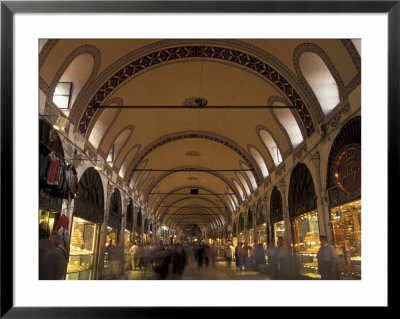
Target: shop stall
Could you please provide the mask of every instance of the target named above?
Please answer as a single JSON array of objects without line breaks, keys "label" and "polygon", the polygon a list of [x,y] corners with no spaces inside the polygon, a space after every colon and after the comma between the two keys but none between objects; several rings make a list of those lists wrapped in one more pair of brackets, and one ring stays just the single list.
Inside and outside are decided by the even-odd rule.
[{"label": "shop stall", "polygon": [[295,259],[295,270],[302,275],[314,278],[320,278],[318,271],[318,264],[316,256],[320,247],[318,218],[317,211],[316,197],[314,185],[311,174],[305,164],[300,163],[294,169],[291,176],[289,190],[289,213],[292,230],[292,239],[293,251]]},{"label": "shop stall", "polygon": [[285,226],[283,214],[282,201],[282,197],[280,191],[275,187],[274,187],[271,194],[270,207],[270,216],[269,220],[271,227],[271,236],[272,236],[271,240],[276,245],[279,237],[285,238]]},{"label": "shop stall", "polygon": [[267,246],[267,230],[266,226],[265,217],[263,206],[261,200],[259,200],[256,207],[256,231],[255,240],[257,244],[262,244],[264,248]]},{"label": "shop stall", "polygon": [[328,164],[327,178],[330,222],[332,226],[333,243],[337,253],[338,267],[341,279],[361,279],[361,117],[355,117],[347,122],[343,127],[333,142],[330,153]]},{"label": "shop stall", "polygon": [[66,277],[67,280],[88,280],[97,279],[97,268],[99,260],[99,251],[101,228],[104,217],[104,199],[102,183],[99,175],[96,170],[92,168],[88,168],[84,173],[80,179],[74,204],[70,241],[69,254],[69,260]]},{"label": "shop stall", "polygon": [[115,188],[111,196],[109,206],[109,216],[108,220],[106,237],[105,246],[106,246],[104,260],[103,269],[104,267],[103,273],[106,274],[110,266],[109,260],[108,249],[107,249],[110,244],[113,244],[114,246],[121,245],[121,246],[125,243],[121,243],[121,233],[122,211],[122,204],[121,195],[118,189],[119,188]]},{"label": "shop stall", "polygon": [[238,243],[244,243],[245,241],[245,237],[244,230],[245,232],[244,225],[244,219],[242,214],[239,215],[238,224]]}]

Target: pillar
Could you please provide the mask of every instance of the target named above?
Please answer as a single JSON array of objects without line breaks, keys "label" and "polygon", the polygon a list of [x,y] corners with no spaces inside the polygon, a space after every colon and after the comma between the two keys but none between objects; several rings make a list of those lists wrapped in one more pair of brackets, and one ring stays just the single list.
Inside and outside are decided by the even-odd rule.
[{"label": "pillar", "polygon": [[[134,236],[133,234],[135,243],[136,242],[136,235],[135,233],[140,231],[137,228],[137,215],[139,208],[139,207],[134,204],[133,205],[133,229],[132,229]],[[139,238],[139,242],[136,243],[138,245],[140,244],[140,240]]]},{"label": "pillar", "polygon": [[313,177],[314,186],[317,197],[317,210],[319,225],[319,231],[321,235],[326,235],[329,243],[332,243],[332,235],[328,224],[329,220],[329,214],[327,200],[326,191],[322,189],[321,177],[320,170],[320,156],[318,152],[310,155],[308,159],[307,164]]},{"label": "pillar", "polygon": [[129,199],[126,199],[126,197],[123,201],[122,213],[121,228],[121,241],[123,245],[125,241],[125,231],[126,227],[127,211],[127,207],[129,204]]},{"label": "pillar", "polygon": [[100,243],[100,247],[98,271],[98,279],[102,278],[102,273],[104,264],[105,250],[106,238],[108,222],[109,219],[110,205],[111,196],[113,192],[114,187],[110,184],[107,184],[107,192],[105,206],[104,220],[103,221],[101,237]]},{"label": "pillar", "polygon": [[269,215],[269,208],[267,198],[267,194],[265,194],[262,198],[261,200],[264,213],[265,226],[267,235],[267,246],[269,246],[271,242],[271,237],[270,232],[271,234]]}]

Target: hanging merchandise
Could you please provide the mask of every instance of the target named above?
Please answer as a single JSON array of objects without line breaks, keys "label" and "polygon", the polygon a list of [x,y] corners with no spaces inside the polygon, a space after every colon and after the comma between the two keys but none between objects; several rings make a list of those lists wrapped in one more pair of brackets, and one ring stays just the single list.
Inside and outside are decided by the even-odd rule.
[{"label": "hanging merchandise", "polygon": [[59,235],[62,240],[65,244],[66,248],[68,246],[69,242],[69,217],[64,213],[66,212],[62,211],[61,215],[58,220],[57,224],[54,230],[54,231],[58,232]]},{"label": "hanging merchandise", "polygon": [[50,155],[51,160],[49,168],[48,176],[47,177],[47,184],[52,185],[58,185],[59,171],[59,160],[55,154],[53,153],[55,152],[51,152]]}]

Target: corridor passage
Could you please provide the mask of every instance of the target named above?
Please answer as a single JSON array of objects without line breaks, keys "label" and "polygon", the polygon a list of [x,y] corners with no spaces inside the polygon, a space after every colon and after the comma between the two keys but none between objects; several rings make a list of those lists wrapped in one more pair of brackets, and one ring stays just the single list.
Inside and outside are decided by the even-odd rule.
[{"label": "corridor passage", "polygon": [[[216,267],[202,265],[202,267],[198,267],[197,263],[194,259],[190,259],[185,269],[181,279],[184,280],[271,280],[270,276],[256,271],[238,271],[233,263],[230,267],[226,267],[226,262],[223,260],[217,260],[215,266]],[[124,279],[131,280],[158,280],[159,276],[151,269],[145,269],[147,270],[126,271]],[[170,271],[166,280],[176,280]]]}]

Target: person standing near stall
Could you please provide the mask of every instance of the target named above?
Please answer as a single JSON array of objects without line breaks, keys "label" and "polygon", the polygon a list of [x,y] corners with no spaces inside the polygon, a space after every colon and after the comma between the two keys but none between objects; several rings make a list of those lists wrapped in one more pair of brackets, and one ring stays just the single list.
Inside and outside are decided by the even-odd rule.
[{"label": "person standing near stall", "polygon": [[318,271],[321,275],[321,280],[333,280],[337,279],[337,256],[335,248],[333,246],[328,244],[326,236],[322,235],[320,236],[321,246],[317,253],[318,265]]},{"label": "person standing near stall", "polygon": [[290,279],[291,256],[291,254],[288,248],[285,244],[283,237],[279,237],[278,240],[278,249],[279,247],[278,254],[279,269],[278,276],[279,274],[279,279]]},{"label": "person standing near stall", "polygon": [[278,279],[278,257],[279,249],[275,244],[274,240],[272,240],[270,245],[267,248],[268,264],[268,268],[271,279],[275,280]]},{"label": "person standing near stall", "polygon": [[131,265],[132,270],[136,271],[137,265],[138,267],[139,253],[139,248],[136,244],[136,242],[133,242],[133,244],[131,248],[129,250]]},{"label": "person standing near stall", "polygon": [[232,256],[232,247],[230,242],[228,242],[225,248],[225,252],[226,266],[227,268],[231,266]]}]

